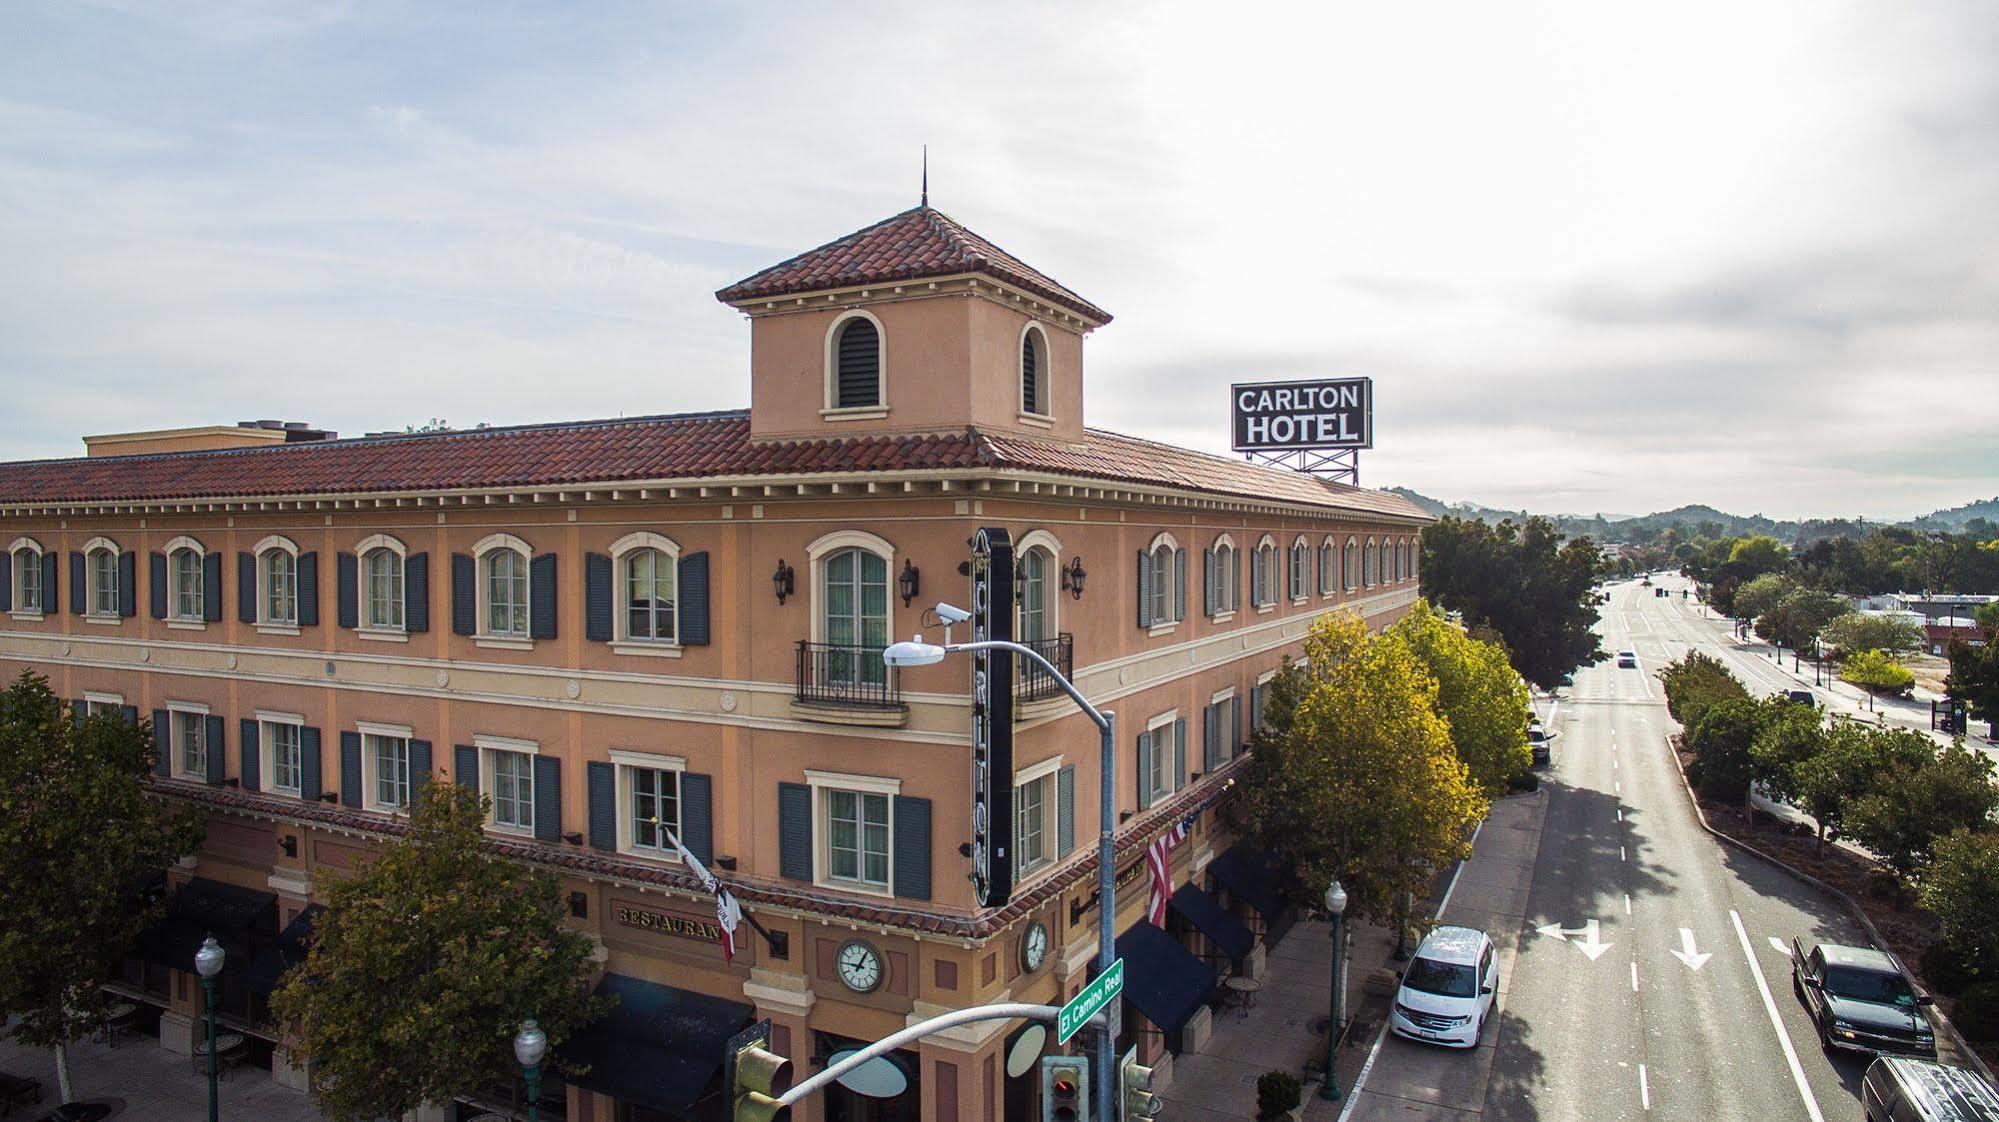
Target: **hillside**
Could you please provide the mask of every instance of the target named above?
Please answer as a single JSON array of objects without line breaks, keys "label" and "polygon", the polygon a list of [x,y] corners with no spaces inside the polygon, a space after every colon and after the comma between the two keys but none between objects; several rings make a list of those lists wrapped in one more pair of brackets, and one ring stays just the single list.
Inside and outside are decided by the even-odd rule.
[{"label": "hillside", "polygon": [[[1566,535],[1586,535],[1599,541],[1647,540],[1668,528],[1678,528],[1683,536],[1727,537],[1766,533],[1790,544],[1826,537],[1859,537],[1882,523],[1846,518],[1817,518],[1798,521],[1774,520],[1761,515],[1735,515],[1705,504],[1689,504],[1674,509],[1633,517],[1598,515],[1546,515]],[[1972,521],[1980,519],[1999,525],[1999,497],[1995,497],[1890,524],[1909,529],[1963,532]],[[1387,489],[1410,500],[1435,517],[1450,516],[1496,523],[1503,520],[1524,521],[1530,512],[1495,508],[1467,501],[1447,503],[1404,487],[1392,487]]]}]

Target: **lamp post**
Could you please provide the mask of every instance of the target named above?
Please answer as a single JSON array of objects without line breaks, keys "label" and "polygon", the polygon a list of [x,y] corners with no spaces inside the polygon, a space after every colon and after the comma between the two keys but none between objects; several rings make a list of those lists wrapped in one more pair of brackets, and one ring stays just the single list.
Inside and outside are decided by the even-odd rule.
[{"label": "lamp post", "polygon": [[[1100,730],[1100,793],[1098,967],[1100,974],[1108,972],[1115,963],[1115,792],[1114,769],[1115,715],[1096,709],[1063,673],[1033,648],[1009,640],[989,640],[939,646],[922,642],[920,638],[889,645],[882,654],[885,665],[897,668],[937,664],[949,653],[969,653],[982,650],[1008,650],[1039,665],[1060,688]],[[1110,1033],[1100,1027],[1096,1032],[1095,1118],[1106,1121],[1117,1118],[1118,1094],[1116,1044]],[[946,620],[971,618],[961,610],[939,604],[939,615]]]},{"label": "lamp post", "polygon": [[547,1051],[547,1038],[534,1017],[529,1017],[522,1025],[513,1042],[514,1052],[523,1069],[527,1090],[529,1122],[538,1122],[538,1106],[541,1063]]},{"label": "lamp post", "polygon": [[1341,1098],[1336,1069],[1337,1047],[1342,1009],[1343,939],[1343,914],[1347,901],[1347,893],[1336,877],[1325,892],[1324,904],[1333,921],[1332,941],[1334,946],[1331,979],[1331,1019],[1329,1024],[1326,1063],[1326,1076],[1320,1094],[1321,1099],[1336,1101]]},{"label": "lamp post", "polygon": [[195,967],[203,986],[205,1001],[209,1118],[210,1122],[219,1122],[218,1069],[216,1042],[215,980],[223,968],[227,953],[211,934],[206,937],[195,957]]}]

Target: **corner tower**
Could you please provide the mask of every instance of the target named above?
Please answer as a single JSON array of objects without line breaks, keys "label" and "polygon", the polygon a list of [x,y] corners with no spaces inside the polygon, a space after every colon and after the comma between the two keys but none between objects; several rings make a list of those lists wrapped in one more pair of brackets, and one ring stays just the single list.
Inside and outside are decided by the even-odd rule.
[{"label": "corner tower", "polygon": [[981,430],[1073,441],[1083,438],[1082,344],[1088,332],[1111,321],[1108,313],[926,204],[772,266],[715,294],[750,317],[752,325],[751,437],[756,440]]}]

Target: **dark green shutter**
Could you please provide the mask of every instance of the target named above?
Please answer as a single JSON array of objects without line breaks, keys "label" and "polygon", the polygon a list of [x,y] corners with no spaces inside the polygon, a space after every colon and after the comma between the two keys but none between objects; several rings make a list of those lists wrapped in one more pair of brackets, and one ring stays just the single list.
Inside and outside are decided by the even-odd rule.
[{"label": "dark green shutter", "polygon": [[[170,711],[162,709],[153,711],[152,715],[155,744],[154,774],[162,778],[170,777],[172,773],[172,724]],[[76,712],[83,713],[88,705],[82,698],[76,702]]]},{"label": "dark green shutter", "polygon": [[477,793],[480,788],[480,771],[479,750],[473,745],[455,745],[454,750],[454,760],[455,780],[457,784]]},{"label": "dark green shutter", "polygon": [[695,858],[705,866],[713,863],[713,833],[712,778],[705,774],[684,773],[679,776],[680,839],[682,843]]},{"label": "dark green shutter", "polygon": [[204,718],[204,755],[206,772],[205,779],[209,785],[221,785],[226,777],[225,723],[222,717],[209,715]]},{"label": "dark green shutter", "polygon": [[1137,555],[1137,625],[1142,629],[1150,628],[1153,622],[1151,612],[1152,591],[1151,582],[1151,559],[1148,551],[1140,550]]},{"label": "dark green shutter", "polygon": [[778,795],[780,876],[788,879],[811,882],[814,874],[811,791],[805,784],[780,783]]},{"label": "dark green shutter", "polygon": [[1203,553],[1204,565],[1203,571],[1204,615],[1217,615],[1216,576],[1217,572],[1216,555],[1213,548],[1205,548]]},{"label": "dark green shutter", "polygon": [[472,555],[453,553],[451,557],[451,593],[452,627],[455,634],[463,636],[474,636],[477,630],[477,566]]},{"label": "dark green shutter", "polygon": [[1173,618],[1176,622],[1185,618],[1187,575],[1187,551],[1183,548],[1173,550],[1172,560],[1173,590],[1172,588]]},{"label": "dark green shutter", "polygon": [[73,552],[69,553],[70,584],[70,605],[71,615],[85,615],[88,609],[87,596],[87,583],[85,575],[85,558],[82,553]]},{"label": "dark green shutter", "polygon": [[237,594],[239,622],[252,625],[258,622],[257,571],[257,557],[252,553],[238,552],[238,565]]},{"label": "dark green shutter", "polygon": [[428,553],[421,552],[408,555],[403,561],[404,568],[405,632],[412,634],[428,633],[429,628],[429,602]]},{"label": "dark green shutter", "polygon": [[409,782],[412,798],[415,798],[417,788],[431,780],[433,776],[433,750],[431,741],[411,739],[409,743]]},{"label": "dark green shutter", "polygon": [[540,840],[554,842],[561,841],[562,831],[561,759],[556,756],[536,755],[533,762],[535,836]]},{"label": "dark green shutter", "polygon": [[1065,855],[1073,850],[1075,843],[1075,766],[1064,766],[1057,773],[1057,843],[1058,855]]},{"label": "dark green shutter", "polygon": [[257,719],[244,718],[239,720],[239,744],[240,748],[239,773],[242,789],[252,791],[259,790],[261,785],[260,728]]},{"label": "dark green shutter", "polygon": [[203,619],[208,622],[219,622],[222,618],[222,557],[218,552],[205,553],[202,559]]},{"label": "dark green shutter", "polygon": [[362,801],[362,787],[361,736],[358,731],[341,731],[340,736],[340,796],[342,803],[351,808],[359,809],[364,805]]},{"label": "dark green shutter", "polygon": [[615,851],[617,847],[617,831],[616,778],[615,765],[609,762],[594,761],[587,763],[588,806],[589,812],[589,843],[594,848],[605,851]]},{"label": "dark green shutter", "polygon": [[171,593],[169,586],[167,556],[163,553],[155,551],[149,554],[149,582],[150,588],[149,609],[152,618],[162,620],[168,618]]},{"label": "dark green shutter", "polygon": [[680,642],[684,645],[707,645],[710,641],[710,601],[709,556],[705,551],[691,554],[680,559],[678,564],[679,630]]},{"label": "dark green shutter", "polygon": [[358,561],[354,554],[342,551],[336,554],[336,618],[338,626],[345,629],[355,629],[359,623],[358,596]]},{"label": "dark green shutter", "polygon": [[129,704],[120,706],[122,720],[127,726],[137,727],[139,720],[137,707]]},{"label": "dark green shutter", "polygon": [[1242,730],[1242,707],[1240,695],[1229,698],[1230,720],[1230,742],[1229,754],[1231,758],[1240,753],[1244,745]]},{"label": "dark green shutter", "polygon": [[1188,725],[1184,719],[1176,719],[1173,726],[1174,743],[1173,748],[1171,789],[1176,791],[1184,787],[1187,782],[1186,752],[1187,742],[1186,730]]},{"label": "dark green shutter", "polygon": [[1222,758],[1220,747],[1221,738],[1219,726],[1221,711],[1221,704],[1212,704],[1203,708],[1203,762],[1204,770],[1212,770]]},{"label": "dark green shutter", "polygon": [[546,553],[534,557],[530,563],[530,638],[538,640],[557,638],[558,604],[558,554]]},{"label": "dark green shutter", "polygon": [[319,625],[319,594],[317,572],[317,552],[305,552],[297,557],[296,576],[297,599],[296,603],[297,621],[300,627],[315,627]]},{"label": "dark green shutter", "polygon": [[586,639],[596,642],[610,642],[614,638],[613,615],[613,566],[611,557],[595,553],[586,553],[584,565],[585,587],[584,595]]},{"label": "dark green shutter", "polygon": [[321,730],[316,727],[302,727],[299,734],[301,771],[300,790],[301,798],[305,800],[318,800],[322,793],[322,749]]},{"label": "dark green shutter", "polygon": [[932,876],[931,803],[930,799],[897,795],[893,800],[893,855],[892,892],[898,898],[930,900]]},{"label": "dark green shutter", "polygon": [[53,616],[58,614],[61,601],[59,596],[57,555],[53,550],[43,554],[41,558],[43,582],[41,593],[41,609],[46,615]]},{"label": "dark green shutter", "polygon": [[1140,734],[1138,741],[1138,759],[1136,771],[1138,806],[1139,811],[1148,810],[1152,801],[1151,778],[1153,752],[1157,750],[1150,731]]},{"label": "dark green shutter", "polygon": [[12,553],[0,552],[0,612],[14,611],[13,591]]}]

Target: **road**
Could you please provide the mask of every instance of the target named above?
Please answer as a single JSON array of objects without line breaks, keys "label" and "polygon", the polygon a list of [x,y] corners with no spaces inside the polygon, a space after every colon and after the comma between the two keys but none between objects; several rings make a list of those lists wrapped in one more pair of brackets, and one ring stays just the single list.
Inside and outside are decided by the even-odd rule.
[{"label": "road", "polygon": [[[1620,669],[1611,661],[1581,671],[1552,716],[1559,733],[1543,782],[1550,801],[1521,931],[1505,991],[1484,1115],[1498,1119],[1846,1119],[1856,1117],[1861,1060],[1828,1057],[1791,989],[1787,948],[1792,937],[1858,944],[1866,939],[1836,901],[1755,858],[1718,843],[1700,828],[1668,749],[1671,723],[1655,671],[1694,643],[1712,650],[1726,642],[1727,622],[1701,620],[1699,607],[1677,595],[1684,582],[1669,577],[1670,600],[1632,582],[1613,586],[1600,628],[1607,651],[1636,650],[1640,668]],[[1730,662],[1744,675],[1755,656],[1730,653]],[[1777,670],[1768,682],[1751,677],[1752,690],[1775,689]]]}]

